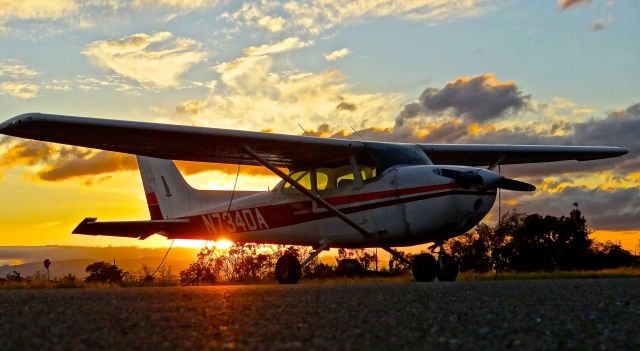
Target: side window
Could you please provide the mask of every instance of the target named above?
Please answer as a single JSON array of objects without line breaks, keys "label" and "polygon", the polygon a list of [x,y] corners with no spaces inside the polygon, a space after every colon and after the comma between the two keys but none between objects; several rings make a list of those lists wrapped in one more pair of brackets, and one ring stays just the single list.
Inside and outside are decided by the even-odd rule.
[{"label": "side window", "polygon": [[353,183],[355,178],[351,164],[329,168],[317,168],[316,172],[317,190],[320,191],[349,186]]},{"label": "side window", "polygon": [[371,167],[364,165],[359,166],[359,167],[361,175],[363,181],[366,181],[375,178],[377,174],[376,169],[375,167]]},{"label": "side window", "polygon": [[[309,171],[298,171],[290,174],[291,178],[292,178],[298,182],[307,189],[311,190],[311,179]],[[299,194],[300,192],[296,189],[289,183],[285,182],[282,192],[286,194]]]}]

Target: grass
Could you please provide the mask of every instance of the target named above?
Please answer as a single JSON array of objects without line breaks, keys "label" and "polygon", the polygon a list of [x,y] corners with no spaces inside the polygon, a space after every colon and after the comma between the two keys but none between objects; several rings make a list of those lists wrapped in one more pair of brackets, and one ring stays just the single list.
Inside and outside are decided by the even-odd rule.
[{"label": "grass", "polygon": [[[622,268],[593,271],[563,271],[541,272],[499,272],[481,273],[465,272],[459,274],[457,281],[533,280],[556,279],[592,279],[615,278],[640,278],[640,267],[624,267]],[[179,286],[177,281],[170,284],[160,281],[153,283],[143,284],[125,283],[121,285],[111,284],[90,284],[78,279],[73,280],[65,279],[57,281],[49,281],[41,279],[36,279],[28,281],[10,281],[0,282],[0,290],[27,289],[85,288],[90,287],[112,288],[117,287],[150,287]],[[402,276],[392,277],[372,277],[354,278],[338,277],[326,279],[302,279],[299,284],[306,285],[331,285],[354,284],[399,283],[414,281],[412,276],[408,273]],[[255,283],[258,285],[275,284],[275,280],[271,282],[263,281]]]},{"label": "grass", "polygon": [[469,272],[461,273],[458,277],[458,281],[478,281],[501,280],[530,280],[553,279],[587,279],[610,278],[640,278],[640,267],[620,267],[622,268],[600,270],[596,271],[563,271],[541,272],[501,272],[477,273]]}]

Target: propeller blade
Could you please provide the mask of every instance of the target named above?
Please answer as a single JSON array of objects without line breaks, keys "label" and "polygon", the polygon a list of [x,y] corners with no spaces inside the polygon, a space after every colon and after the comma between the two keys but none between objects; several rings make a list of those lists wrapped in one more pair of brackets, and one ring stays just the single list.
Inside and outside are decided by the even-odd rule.
[{"label": "propeller blade", "polygon": [[496,188],[499,188],[507,190],[518,191],[533,191],[537,189],[534,185],[524,182],[508,178],[502,178],[495,184]]}]

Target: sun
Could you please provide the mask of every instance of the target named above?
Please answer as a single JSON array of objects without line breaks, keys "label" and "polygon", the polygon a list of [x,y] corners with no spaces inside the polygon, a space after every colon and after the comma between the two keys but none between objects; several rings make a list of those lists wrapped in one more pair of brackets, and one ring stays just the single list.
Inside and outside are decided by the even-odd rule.
[{"label": "sun", "polygon": [[225,250],[230,248],[233,244],[233,242],[228,240],[219,240],[214,242],[212,241],[198,240],[176,239],[175,245],[179,247],[196,248],[201,248],[207,245],[207,247],[214,247],[219,250]]},{"label": "sun", "polygon": [[230,248],[233,244],[234,243],[228,240],[218,240],[218,241],[214,243],[216,249],[221,250],[225,250]]}]

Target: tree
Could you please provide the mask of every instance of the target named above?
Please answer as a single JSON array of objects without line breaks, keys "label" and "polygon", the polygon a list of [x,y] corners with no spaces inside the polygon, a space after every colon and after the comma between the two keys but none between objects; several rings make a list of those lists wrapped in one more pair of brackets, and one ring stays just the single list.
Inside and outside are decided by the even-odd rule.
[{"label": "tree", "polygon": [[465,234],[458,239],[453,241],[449,245],[449,252],[456,260],[460,266],[460,270],[464,271],[487,272],[491,270],[493,265],[490,254],[491,244],[490,239],[494,231],[487,224],[479,224],[476,228],[475,232]]},{"label": "tree", "polygon": [[85,271],[90,274],[85,280],[85,282],[90,283],[107,283],[118,284],[122,283],[124,272],[114,264],[112,264],[102,261],[98,262],[95,262],[87,266]]},{"label": "tree", "polygon": [[595,243],[589,237],[590,231],[587,226],[586,221],[577,207],[570,212],[569,217],[563,216],[559,217],[520,213],[516,211],[509,211],[502,216],[494,228],[479,223],[474,233],[468,233],[451,241],[448,246],[451,253],[459,262],[461,271],[470,271],[485,272],[493,269],[497,271],[550,271],[556,269],[570,270],[577,269],[597,269],[618,267],[633,264],[633,255],[618,244],[610,243]]},{"label": "tree", "polygon": [[345,259],[353,259],[357,260],[364,269],[367,270],[375,263],[375,255],[369,252],[368,250],[360,248],[351,249],[339,248],[338,251],[338,255],[335,259],[339,262]]},{"label": "tree", "polygon": [[50,280],[50,274],[49,269],[51,262],[48,258],[44,260],[43,264],[45,268],[47,271],[47,280]]},{"label": "tree", "polygon": [[182,285],[212,285],[220,278],[221,262],[217,261],[213,255],[216,250],[212,247],[210,248],[205,245],[201,249],[197,255],[196,261],[190,264],[188,268],[180,272],[180,280]]}]

